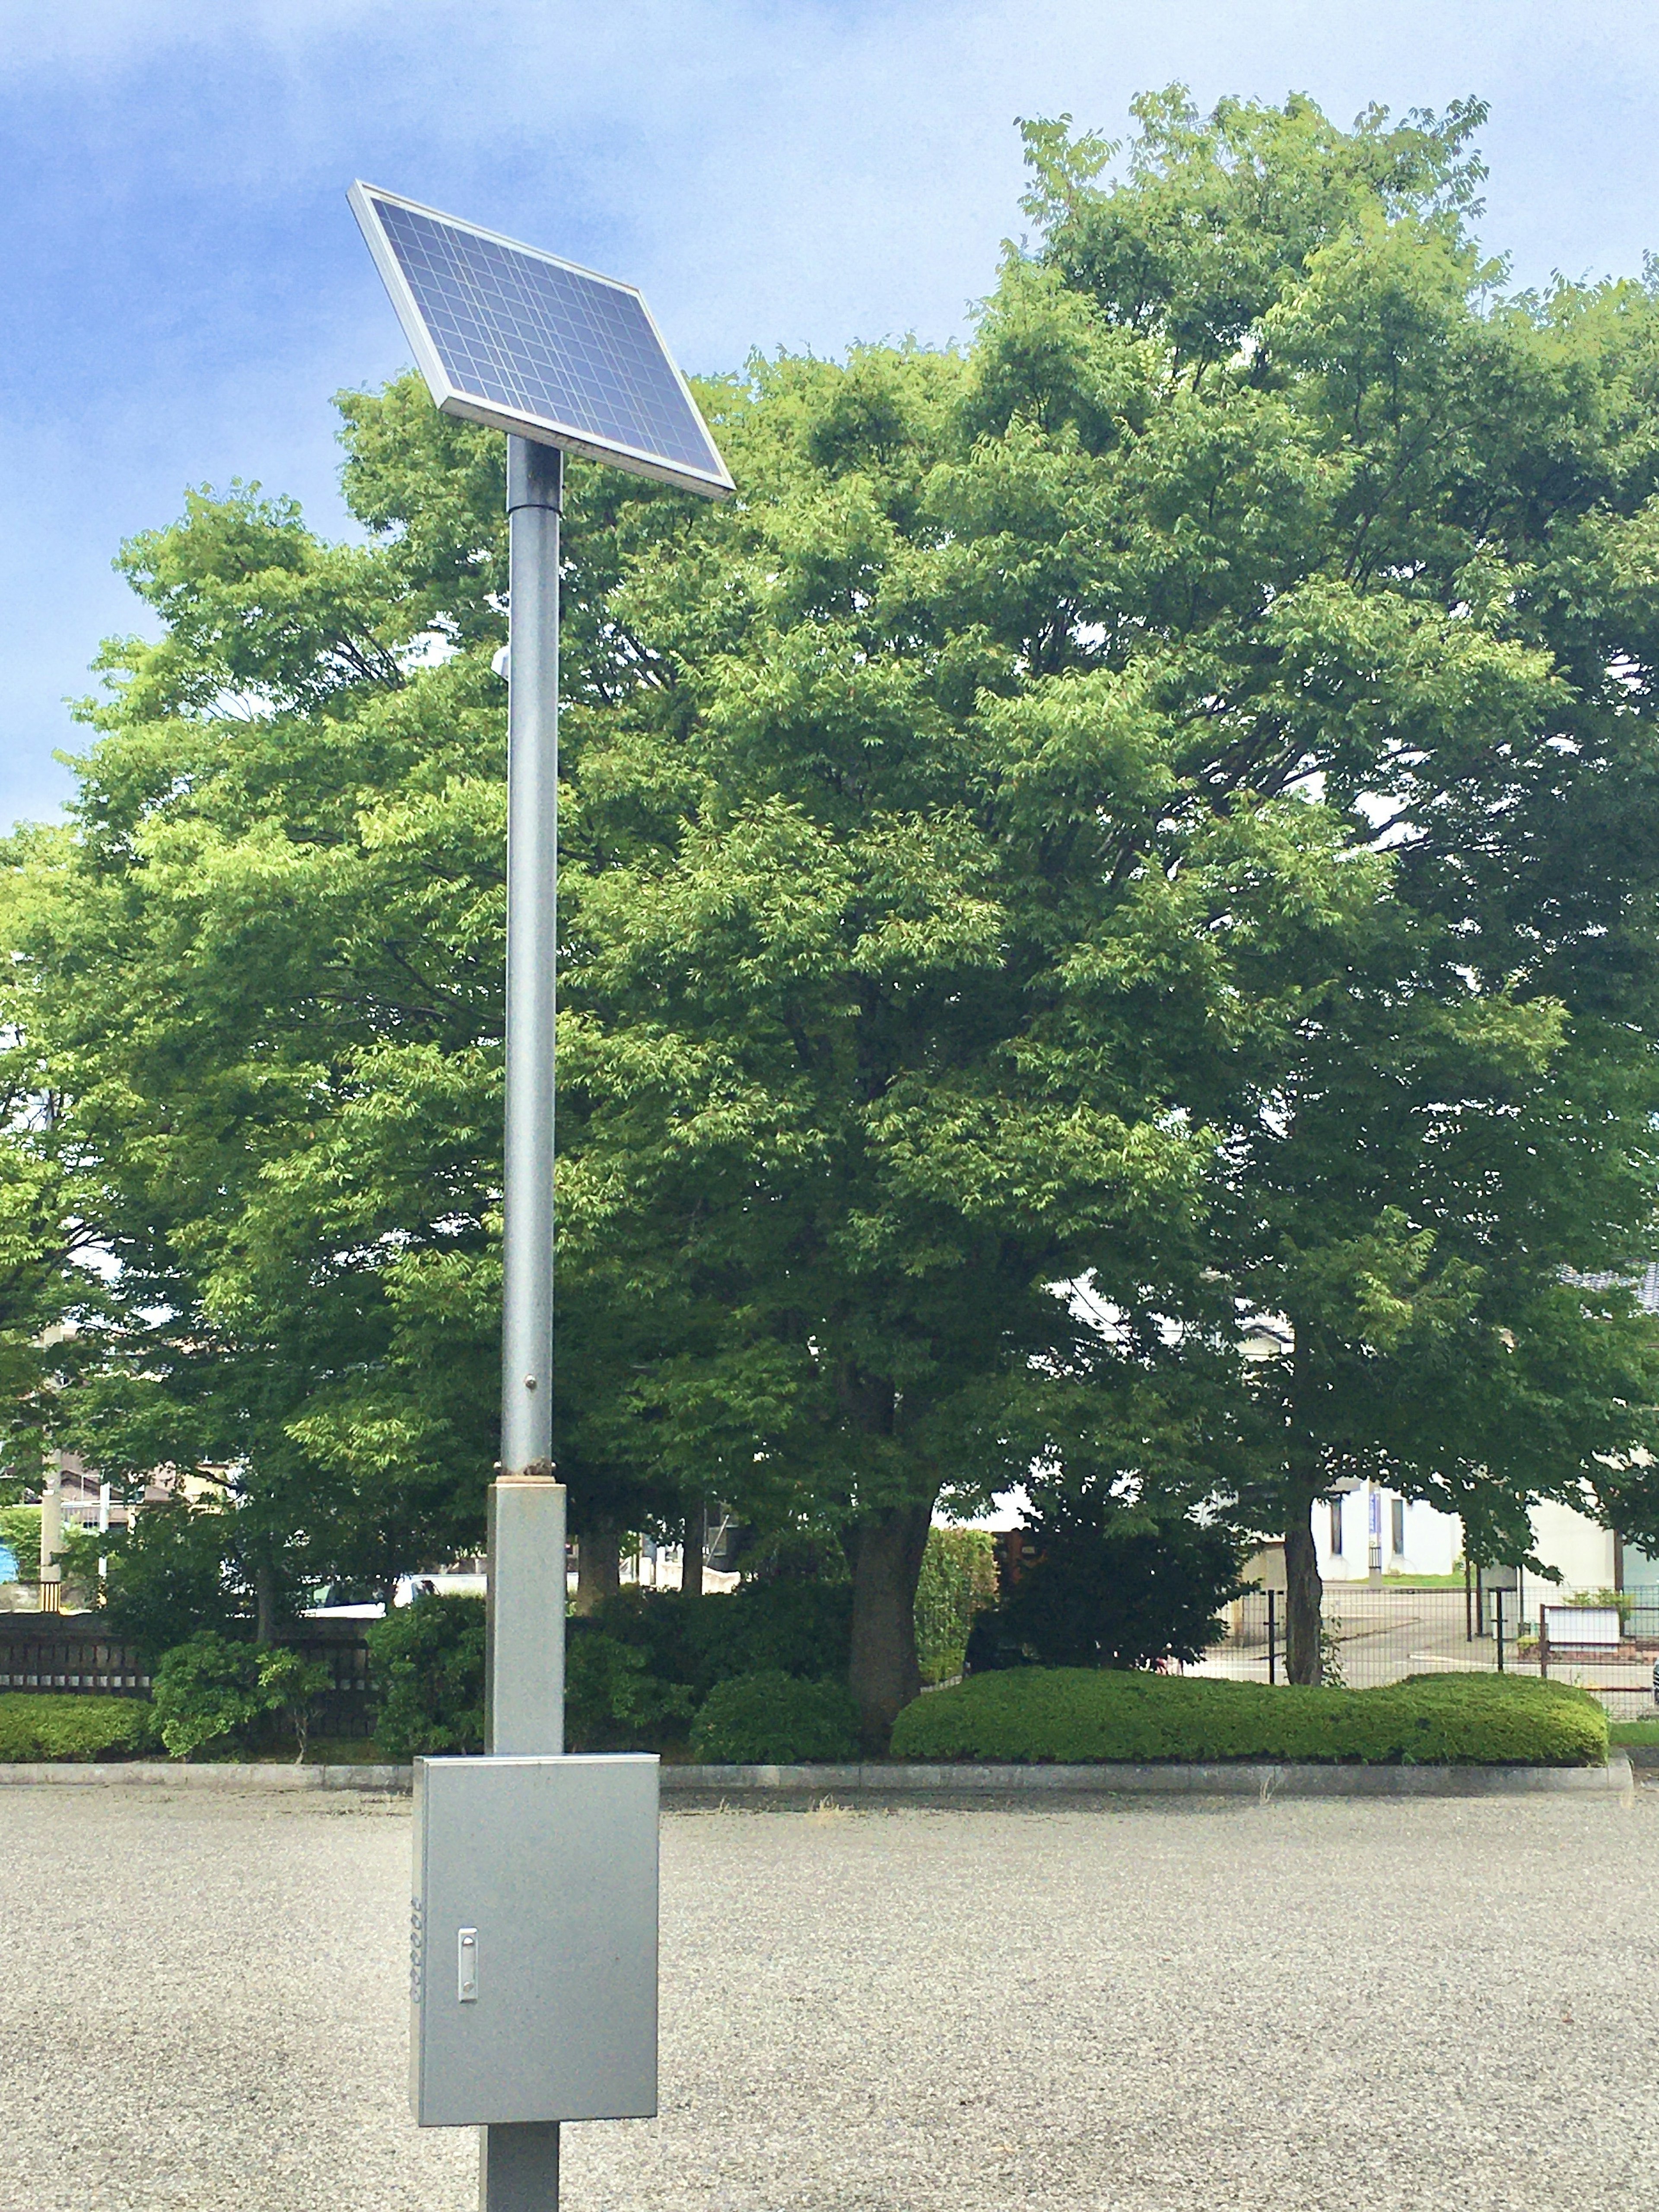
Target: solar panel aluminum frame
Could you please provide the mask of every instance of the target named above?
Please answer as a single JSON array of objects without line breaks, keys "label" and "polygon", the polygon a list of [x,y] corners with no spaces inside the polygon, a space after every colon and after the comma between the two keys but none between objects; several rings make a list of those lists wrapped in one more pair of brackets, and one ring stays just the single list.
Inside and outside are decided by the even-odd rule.
[{"label": "solar panel aluminum frame", "polygon": [[[439,410],[684,489],[713,498],[729,497],[736,489],[687,383],[667,346],[643,296],[635,288],[475,224],[465,222],[359,179],[349,188],[348,199],[416,361]],[[718,471],[702,471],[640,449],[593,437],[556,420],[496,406],[457,387],[448,374],[378,213],[375,203],[384,202],[627,295],[637,304],[719,465]]]}]

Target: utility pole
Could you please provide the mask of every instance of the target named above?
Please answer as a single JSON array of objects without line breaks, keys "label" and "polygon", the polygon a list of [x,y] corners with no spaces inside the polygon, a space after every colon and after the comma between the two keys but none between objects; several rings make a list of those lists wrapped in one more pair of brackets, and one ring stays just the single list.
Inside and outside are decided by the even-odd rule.
[{"label": "utility pole", "polygon": [[[515,435],[508,439],[507,484],[510,597],[506,1076],[504,1171],[501,1462],[489,1494],[486,1661],[486,1756],[563,1753],[567,1495],[552,1466],[552,1398],[557,834],[559,572],[563,453]],[[560,2123],[553,2121],[489,2124],[481,2132],[480,2212],[540,2212],[558,2203]]]}]

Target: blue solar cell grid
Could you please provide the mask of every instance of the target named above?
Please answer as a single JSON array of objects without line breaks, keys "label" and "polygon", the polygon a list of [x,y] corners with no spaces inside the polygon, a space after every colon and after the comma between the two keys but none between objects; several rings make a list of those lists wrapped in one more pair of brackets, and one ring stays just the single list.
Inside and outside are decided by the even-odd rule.
[{"label": "blue solar cell grid", "polygon": [[722,465],[686,396],[636,294],[379,197],[374,206],[447,374],[459,393],[682,466],[722,476]]}]

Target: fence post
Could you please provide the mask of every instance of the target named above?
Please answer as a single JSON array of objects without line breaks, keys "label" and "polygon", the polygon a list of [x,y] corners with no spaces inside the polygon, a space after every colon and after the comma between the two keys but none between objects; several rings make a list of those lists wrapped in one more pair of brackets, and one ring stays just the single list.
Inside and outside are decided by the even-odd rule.
[{"label": "fence post", "polygon": [[1267,1647],[1268,1683],[1273,1686],[1276,1681],[1275,1634],[1275,1593],[1270,1586],[1267,1591]]},{"label": "fence post", "polygon": [[1540,1601],[1540,1607],[1539,1660],[1540,1679],[1547,1679],[1549,1672],[1549,1636],[1547,1607]]},{"label": "fence post", "polygon": [[1466,1552],[1464,1565],[1464,1603],[1466,1642],[1472,1642],[1474,1637],[1473,1602],[1470,1562]]},{"label": "fence post", "polygon": [[1501,1675],[1504,1671],[1504,1591],[1501,1585],[1493,1590],[1497,1672]]}]

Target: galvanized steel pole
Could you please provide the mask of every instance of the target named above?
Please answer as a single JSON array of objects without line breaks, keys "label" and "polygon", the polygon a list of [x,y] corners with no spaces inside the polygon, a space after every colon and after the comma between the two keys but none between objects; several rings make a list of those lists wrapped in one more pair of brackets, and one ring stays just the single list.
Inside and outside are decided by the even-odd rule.
[{"label": "galvanized steel pole", "polygon": [[559,449],[514,436],[507,439],[510,592],[506,1073],[504,1207],[501,1473],[551,1478],[553,1260],[558,740],[557,727],[560,530],[563,456]]},{"label": "galvanized steel pole", "polygon": [[[509,435],[507,471],[509,538],[508,775],[506,1062],[503,1231],[502,1414],[500,1468],[490,1493],[487,1632],[486,1751],[495,1757],[562,1753],[566,1492],[553,1477],[552,1438],[559,575],[563,453],[557,448]],[[557,2122],[487,2126],[481,2133],[480,2212],[555,2212],[558,2203],[560,2130]]]}]

